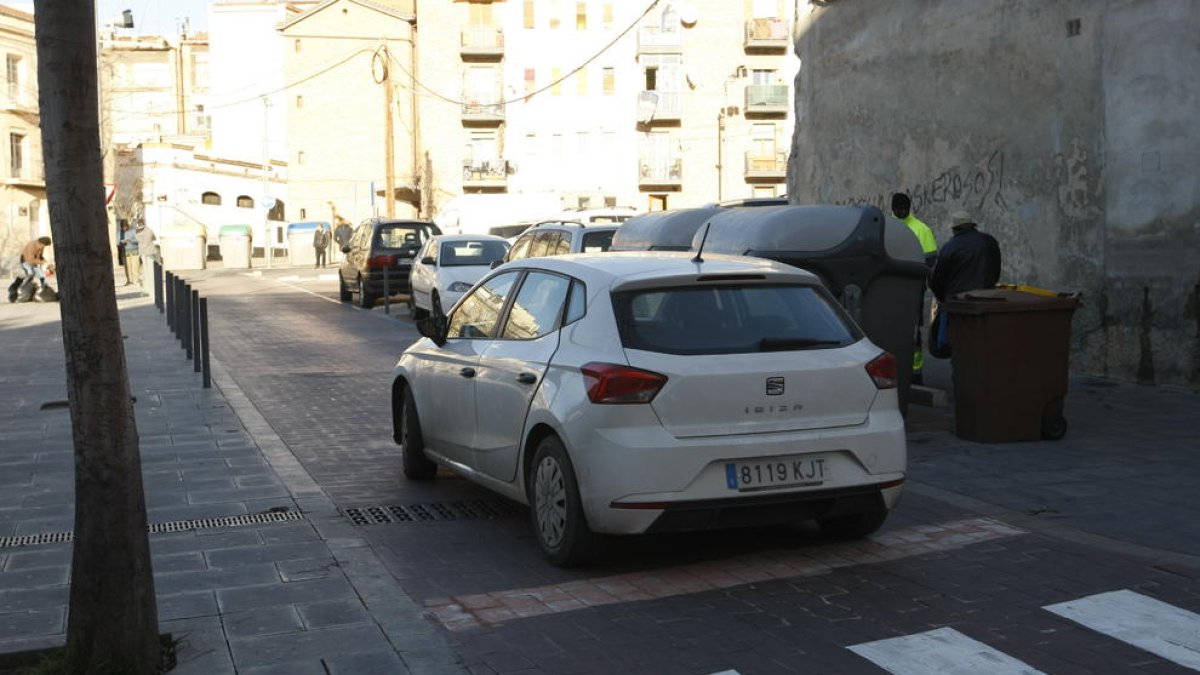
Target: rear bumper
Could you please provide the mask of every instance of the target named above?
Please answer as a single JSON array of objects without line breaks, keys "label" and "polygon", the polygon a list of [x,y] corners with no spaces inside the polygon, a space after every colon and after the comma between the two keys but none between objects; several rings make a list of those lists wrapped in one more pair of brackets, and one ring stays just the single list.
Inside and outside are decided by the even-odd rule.
[{"label": "rear bumper", "polygon": [[[386,293],[391,294],[406,294],[410,292],[410,277],[411,267],[387,270]],[[383,270],[369,270],[363,274],[364,283],[369,293],[375,296],[383,296],[385,292],[385,275]]]}]

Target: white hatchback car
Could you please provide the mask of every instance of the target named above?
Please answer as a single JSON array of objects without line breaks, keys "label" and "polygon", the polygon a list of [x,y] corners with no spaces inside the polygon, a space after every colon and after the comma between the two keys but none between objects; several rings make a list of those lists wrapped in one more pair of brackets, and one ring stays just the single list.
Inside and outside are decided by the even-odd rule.
[{"label": "white hatchback car", "polygon": [[443,314],[445,309],[453,306],[456,301],[480,279],[488,273],[494,261],[501,260],[508,251],[509,245],[503,238],[491,235],[439,235],[430,239],[418,254],[410,273],[410,296],[409,307],[413,318],[423,318],[431,313]]},{"label": "white hatchback car", "polygon": [[394,440],[402,446],[403,469],[408,479],[433,479],[439,464],[505,496],[530,505],[537,540],[552,563],[565,565],[588,560],[600,533],[619,534],[692,530],[814,519],[830,537],[857,538],[877,530],[899,499],[907,468],[904,423],[898,408],[895,359],[868,341],[812,273],[765,259],[711,255],[696,263],[691,254],[651,252],[561,256],[521,260],[498,267],[445,316],[417,322],[423,338],[405,350],[394,371],[392,398]]}]

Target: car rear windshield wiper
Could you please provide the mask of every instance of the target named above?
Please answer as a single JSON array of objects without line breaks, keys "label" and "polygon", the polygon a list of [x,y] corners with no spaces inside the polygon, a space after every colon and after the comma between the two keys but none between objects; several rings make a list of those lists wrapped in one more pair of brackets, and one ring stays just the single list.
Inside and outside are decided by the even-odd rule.
[{"label": "car rear windshield wiper", "polygon": [[842,346],[844,343],[840,340],[809,338],[787,338],[765,337],[759,341],[758,346],[760,350],[765,351],[809,348],[827,346]]}]

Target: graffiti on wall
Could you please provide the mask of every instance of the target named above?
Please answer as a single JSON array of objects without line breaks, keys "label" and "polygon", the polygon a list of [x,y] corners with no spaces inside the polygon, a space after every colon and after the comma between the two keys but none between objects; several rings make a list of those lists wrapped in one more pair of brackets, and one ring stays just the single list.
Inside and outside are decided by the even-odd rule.
[{"label": "graffiti on wall", "polygon": [[[1005,155],[1001,149],[994,149],[985,160],[965,167],[961,165],[943,170],[932,179],[909,187],[905,190],[912,199],[914,212],[919,213],[931,207],[948,204],[977,211],[988,205],[1001,210],[1009,210],[1004,194],[1004,177]],[[890,197],[893,190],[876,194],[857,194],[833,201],[838,204],[872,204],[886,211],[890,208]]]}]

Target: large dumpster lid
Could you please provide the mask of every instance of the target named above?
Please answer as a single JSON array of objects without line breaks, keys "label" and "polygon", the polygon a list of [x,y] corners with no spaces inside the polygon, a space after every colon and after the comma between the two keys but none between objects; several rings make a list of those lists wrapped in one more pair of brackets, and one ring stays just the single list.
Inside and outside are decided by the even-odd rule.
[{"label": "large dumpster lid", "polygon": [[241,235],[249,236],[251,233],[251,229],[249,225],[224,225],[219,228],[218,236],[224,236],[228,235],[232,236]]},{"label": "large dumpster lid", "polygon": [[1030,288],[1023,290],[1019,287],[1000,287],[993,289],[968,291],[950,297],[943,305],[952,314],[978,315],[996,313],[1041,311],[1074,310],[1080,303],[1080,294],[1076,292],[1056,292]]},{"label": "large dumpster lid", "polygon": [[329,223],[321,221],[307,221],[287,224],[287,233],[298,232],[313,231],[317,229],[318,225],[324,225],[328,230]]},{"label": "large dumpster lid", "polygon": [[685,251],[691,249],[693,236],[712,215],[728,209],[715,205],[709,205],[698,208],[655,212],[634,216],[621,225],[614,236],[610,251],[667,250]]}]

